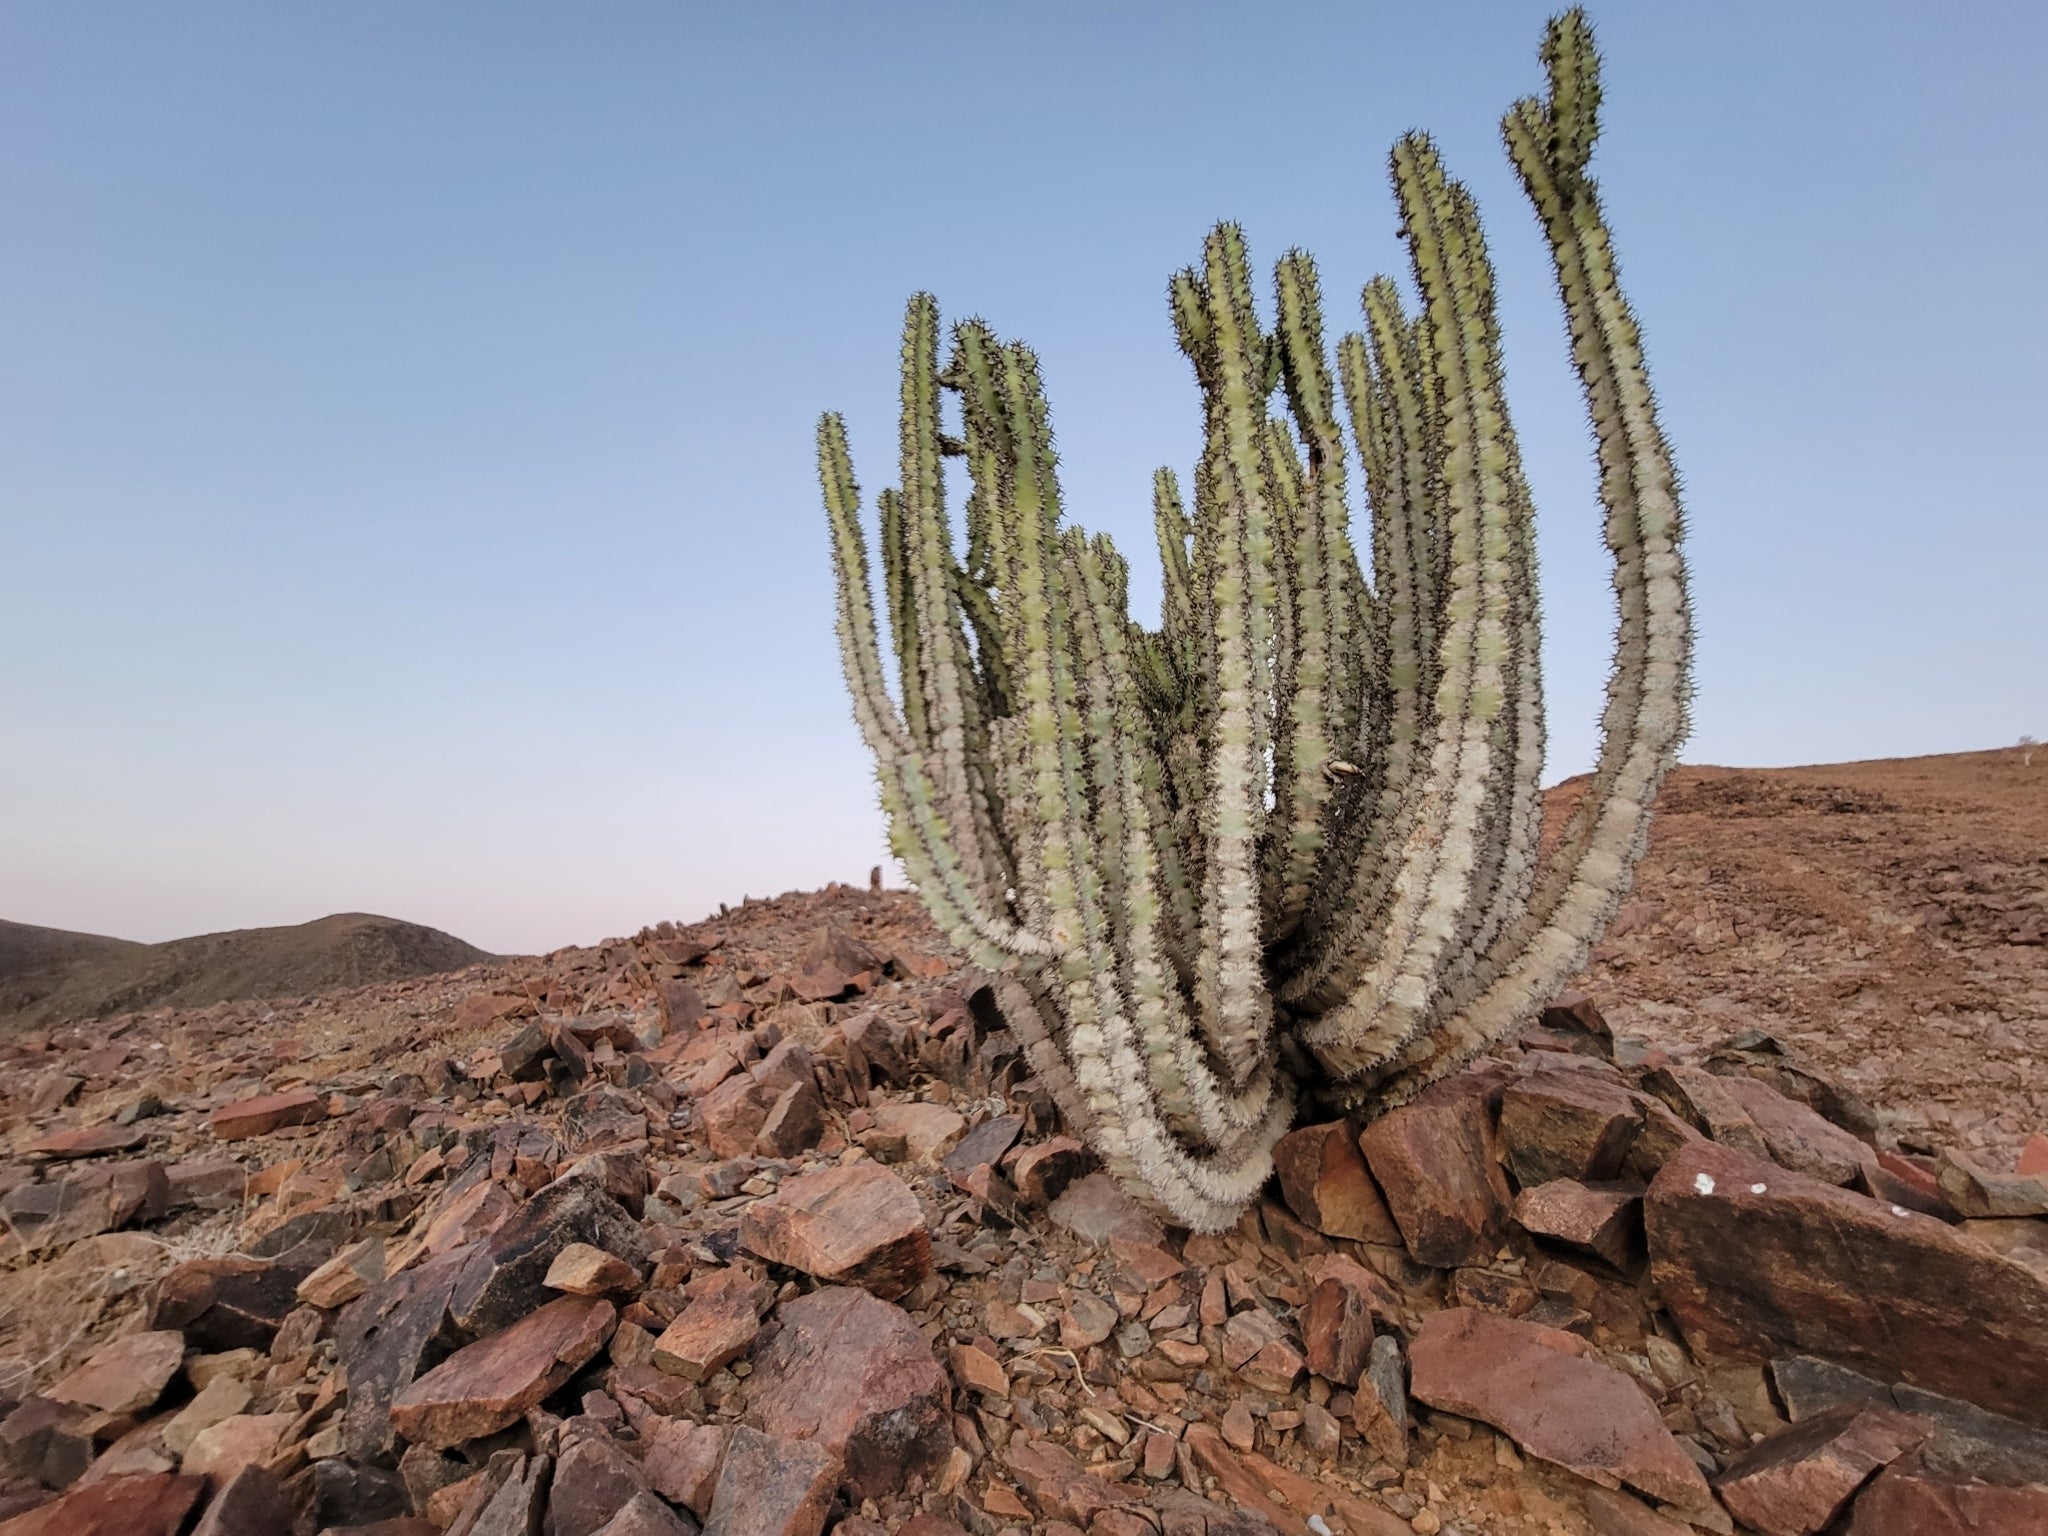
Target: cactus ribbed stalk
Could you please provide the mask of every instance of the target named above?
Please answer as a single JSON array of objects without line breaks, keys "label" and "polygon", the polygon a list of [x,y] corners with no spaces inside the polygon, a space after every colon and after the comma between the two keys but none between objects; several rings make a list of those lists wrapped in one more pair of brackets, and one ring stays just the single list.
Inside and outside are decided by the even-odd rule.
[{"label": "cactus ribbed stalk", "polygon": [[[1064,525],[1046,402],[1034,354],[973,321],[956,326],[942,367],[939,309],[929,294],[911,300],[902,354],[901,485],[878,498],[885,607],[900,687],[890,691],[843,423],[825,416],[818,445],[838,583],[840,642],[858,723],[874,755],[893,848],[946,937],[997,975],[997,999],[1065,1115],[1124,1183],[1184,1226],[1227,1226],[1270,1175],[1272,1147],[1305,1099],[1368,1116],[1408,1099],[1526,1020],[1580,965],[1622,898],[1645,841],[1651,802],[1686,730],[1690,637],[1676,481],[1588,162],[1597,135],[1598,63],[1582,12],[1552,21],[1542,51],[1550,93],[1511,108],[1502,135],[1548,240],[1593,432],[1620,620],[1599,760],[1585,796],[1539,869],[1544,734],[1533,506],[1507,410],[1492,268],[1474,203],[1421,134],[1395,145],[1390,167],[1421,306],[1412,316],[1384,276],[1363,291],[1364,329],[1326,348],[1316,267],[1299,251],[1277,264],[1274,329],[1261,326],[1242,231],[1223,223],[1169,290],[1172,320],[1201,392],[1206,432],[1187,501],[1172,471],[1158,472],[1153,506],[1165,588],[1156,631],[1128,619],[1126,564],[1107,539]],[[1346,472],[1355,445],[1371,517],[1371,582],[1351,542]],[[943,482],[948,457],[967,461],[966,557],[957,556]],[[946,393],[960,403],[960,437],[941,426]]]}]

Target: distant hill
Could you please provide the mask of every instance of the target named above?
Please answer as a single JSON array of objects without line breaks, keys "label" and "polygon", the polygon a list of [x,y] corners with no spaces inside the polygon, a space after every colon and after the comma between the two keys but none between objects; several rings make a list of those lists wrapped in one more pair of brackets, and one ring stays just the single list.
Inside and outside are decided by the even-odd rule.
[{"label": "distant hill", "polygon": [[334,915],[296,926],[239,930],[148,944],[0,921],[0,1029],[45,1026],[159,1006],[200,1006],[231,1000],[303,996],[461,969],[494,957],[442,931],[386,917],[354,913]]}]

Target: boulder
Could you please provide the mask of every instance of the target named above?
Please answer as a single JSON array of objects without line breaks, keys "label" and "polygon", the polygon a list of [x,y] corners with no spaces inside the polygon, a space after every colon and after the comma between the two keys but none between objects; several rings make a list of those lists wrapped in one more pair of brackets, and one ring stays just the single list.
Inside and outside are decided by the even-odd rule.
[{"label": "boulder", "polygon": [[1560,1179],[1581,1181],[1613,1179],[1620,1171],[1643,1119],[1635,1095],[1618,1079],[1601,1070],[1543,1069],[1508,1085],[1501,1101],[1500,1133],[1510,1169],[1523,1189]]},{"label": "boulder", "polygon": [[833,1283],[863,1286],[888,1301],[906,1293],[931,1271],[931,1240],[918,1199],[899,1177],[874,1162],[866,1161],[823,1169],[784,1181],[775,1194],[750,1205],[741,1217],[740,1244],[760,1257]]},{"label": "boulder", "polygon": [[768,1434],[813,1440],[844,1462],[844,1478],[858,1499],[900,1490],[912,1475],[931,1475],[945,1462],[953,1446],[949,1380],[913,1319],[899,1308],[860,1289],[830,1286],[782,1305],[774,1333],[755,1353],[748,1397],[753,1418]]},{"label": "boulder", "polygon": [[646,1239],[627,1211],[590,1178],[566,1177],[545,1186],[481,1243],[468,1259],[449,1296],[449,1314],[462,1330],[476,1336],[500,1330],[551,1301],[555,1293],[546,1289],[546,1278],[556,1258],[573,1243],[592,1246],[639,1263],[646,1255]]},{"label": "boulder", "polygon": [[1871,1475],[1928,1439],[1932,1427],[1925,1421],[1882,1404],[1847,1404],[1781,1429],[1750,1448],[1724,1469],[1714,1485],[1732,1515],[1765,1536],[1813,1536],[1826,1528]]},{"label": "boulder", "polygon": [[277,1476],[265,1467],[252,1465],[240,1470],[213,1498],[191,1536],[273,1536],[292,1527],[292,1510]]},{"label": "boulder", "polygon": [[153,1329],[181,1331],[188,1345],[208,1353],[247,1347],[266,1351],[281,1322],[297,1307],[297,1286],[330,1256],[315,1245],[304,1245],[316,1250],[301,1257],[297,1251],[277,1260],[234,1254],[189,1260],[168,1271],[158,1283],[150,1324]]},{"label": "boulder", "polygon": [[583,1435],[565,1446],[557,1460],[549,1492],[547,1522],[551,1536],[595,1536],[637,1495],[647,1493],[650,1483],[639,1465],[606,1435]]},{"label": "boulder", "polygon": [[1360,1147],[1411,1255],[1420,1263],[1446,1269],[1491,1258],[1505,1234],[1510,1195],[1492,1131],[1494,1102],[1500,1079],[1489,1073],[1468,1072],[1432,1085],[1410,1103],[1380,1116],[1361,1133]]},{"label": "boulder", "polygon": [[343,1440],[349,1456],[366,1463],[383,1459],[395,1444],[389,1408],[394,1398],[437,1358],[449,1352],[459,1340],[447,1318],[448,1298],[471,1252],[461,1247],[386,1279],[342,1312],[336,1327],[336,1352],[349,1386],[348,1403],[343,1419]]},{"label": "boulder", "polygon": [[1283,1199],[1298,1218],[1325,1235],[1391,1245],[1401,1243],[1401,1233],[1370,1174],[1358,1144],[1355,1127],[1341,1120],[1297,1129],[1281,1139],[1273,1154]]},{"label": "boulder", "polygon": [[1761,1136],[1772,1162],[1831,1184],[1846,1185],[1856,1180],[1865,1165],[1875,1161],[1874,1150],[1806,1105],[1787,1098],[1766,1083],[1746,1076],[1729,1076],[1718,1079],[1745,1112]]},{"label": "boulder", "polygon": [[227,1417],[197,1432],[182,1456],[181,1470],[188,1474],[203,1475],[215,1490],[227,1485],[247,1467],[264,1465],[278,1453],[297,1418],[296,1411],[258,1415],[240,1414]]},{"label": "boulder", "polygon": [[1645,1206],[1652,1283],[1696,1353],[1763,1359],[1802,1354],[1820,1356],[1876,1377],[1947,1394],[2035,1425],[2048,1425],[2048,1278],[1994,1252],[1934,1218],[1825,1184],[1724,1147],[1702,1142],[1673,1157],[1650,1186]]},{"label": "boulder", "polygon": [[396,1431],[408,1441],[437,1449],[455,1446],[503,1430],[568,1380],[603,1348],[617,1316],[608,1301],[567,1296],[549,1303],[508,1328],[463,1348],[405,1388],[392,1400],[391,1417]]},{"label": "boulder", "polygon": [[1609,1488],[1628,1487],[1681,1509],[1703,1510],[1712,1502],[1705,1479],[1660,1420],[1655,1403],[1626,1375],[1587,1357],[1590,1345],[1573,1335],[1465,1307],[1434,1313],[1420,1328],[1410,1348],[1411,1393],[1431,1406],[1489,1423],[1513,1439],[1524,1451]]},{"label": "boulder", "polygon": [[686,1519],[653,1493],[642,1491],[633,1495],[594,1536],[698,1536],[699,1528],[695,1521]]},{"label": "boulder", "polygon": [[643,1466],[654,1489],[666,1499],[684,1506],[700,1517],[708,1513],[731,1433],[731,1426],[701,1424],[661,1416],[654,1422],[651,1431],[643,1432],[644,1447]]},{"label": "boulder", "polygon": [[1617,1269],[1626,1269],[1640,1261],[1643,1251],[1642,1190],[1636,1186],[1611,1184],[1589,1185],[1562,1178],[1524,1190],[1516,1200],[1515,1220],[1532,1235],[1598,1256]]},{"label": "boulder", "polygon": [[722,1079],[698,1100],[698,1126],[712,1155],[722,1158],[742,1157],[752,1153],[771,1106],[752,1077],[742,1071]]},{"label": "boulder", "polygon": [[742,1425],[733,1427],[704,1528],[705,1536],[819,1536],[841,1475],[840,1459],[819,1441],[778,1436]]},{"label": "boulder", "polygon": [[1910,1455],[1888,1466],[1855,1501],[1845,1536],[2039,1536],[2048,1530],[2048,1486],[2005,1487],[1934,1471]]}]

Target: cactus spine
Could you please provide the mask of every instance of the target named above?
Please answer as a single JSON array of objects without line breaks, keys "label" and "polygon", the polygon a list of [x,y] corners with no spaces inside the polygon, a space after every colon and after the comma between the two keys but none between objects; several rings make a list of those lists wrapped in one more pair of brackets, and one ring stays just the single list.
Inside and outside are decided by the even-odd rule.
[{"label": "cactus spine", "polygon": [[[1403,138],[1389,160],[1421,307],[1411,316],[1384,276],[1363,291],[1364,329],[1326,348],[1315,264],[1292,251],[1276,267],[1274,329],[1259,320],[1242,231],[1224,223],[1169,288],[1172,322],[1201,392],[1206,435],[1188,499],[1168,469],[1153,486],[1164,593],[1157,631],[1127,618],[1127,566],[1110,541],[1064,525],[1047,406],[1033,353],[973,320],[954,327],[943,368],[937,302],[913,297],[904,329],[900,487],[878,497],[884,600],[901,699],[890,692],[843,424],[830,414],[819,425],[819,456],[838,584],[839,636],[856,718],[873,754],[893,847],[946,937],[988,968],[1034,1068],[1114,1173],[1180,1224],[1226,1226],[1269,1176],[1271,1148],[1305,1097],[1368,1115],[1401,1102],[1503,1036],[1577,970],[1623,895],[1645,841],[1651,802],[1685,732],[1691,642],[1675,476],[1588,163],[1597,134],[1598,62],[1582,12],[1552,21],[1542,49],[1550,93],[1509,109],[1502,136],[1549,242],[1595,443],[1620,622],[1599,760],[1587,793],[1539,870],[1544,726],[1532,503],[1507,410],[1492,268],[1475,206],[1424,135]],[[1355,443],[1371,516],[1371,582],[1351,541],[1346,479]],[[958,558],[944,490],[947,458],[966,460],[965,559]],[[961,436],[941,426],[945,394],[959,399]]]}]

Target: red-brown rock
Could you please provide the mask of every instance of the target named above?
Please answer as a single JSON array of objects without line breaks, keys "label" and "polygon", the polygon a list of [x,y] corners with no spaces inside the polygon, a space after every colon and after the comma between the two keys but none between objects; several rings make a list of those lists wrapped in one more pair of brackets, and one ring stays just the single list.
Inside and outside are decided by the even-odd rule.
[{"label": "red-brown rock", "polygon": [[604,1434],[584,1434],[565,1444],[558,1458],[550,1485],[547,1520],[550,1536],[594,1536],[637,1495],[648,1491],[648,1479],[638,1464]]},{"label": "red-brown rock", "polygon": [[1711,1502],[1704,1478],[1659,1419],[1656,1407],[1635,1383],[1618,1371],[1583,1356],[1589,1346],[1577,1336],[1460,1307],[1431,1315],[1410,1346],[1411,1393],[1429,1405],[1494,1425],[1529,1453],[1608,1487],[1629,1486],[1663,1502],[1697,1511]]},{"label": "red-brown rock", "polygon": [[740,1425],[733,1428],[704,1528],[704,1536],[819,1536],[842,1471],[840,1459],[819,1441],[784,1437]]},{"label": "red-brown rock", "polygon": [[1351,1122],[1341,1120],[1297,1129],[1281,1139],[1273,1153],[1283,1199],[1298,1218],[1325,1235],[1391,1245],[1400,1244],[1401,1234],[1368,1170]]},{"label": "red-brown rock", "polygon": [[1350,1260],[1332,1257],[1320,1265],[1303,1321],[1307,1367],[1315,1374],[1346,1388],[1355,1386],[1365,1368],[1373,1338],[1372,1303],[1378,1292],[1377,1277]]},{"label": "red-brown rock", "polygon": [[75,1488],[51,1502],[0,1523],[0,1536],[176,1536],[204,1488],[204,1479],[164,1473],[110,1478]]},{"label": "red-brown rock", "polygon": [[863,1286],[886,1300],[902,1296],[931,1271],[931,1240],[918,1200],[900,1178],[872,1161],[823,1169],[785,1181],[775,1194],[748,1207],[741,1217],[740,1241],[748,1250],[766,1259],[835,1283]]},{"label": "red-brown rock", "polygon": [[152,1328],[182,1330],[188,1345],[209,1353],[245,1347],[267,1349],[282,1321],[298,1306],[297,1287],[318,1265],[320,1259],[284,1261],[236,1254],[185,1261],[160,1279],[150,1320]]},{"label": "red-brown rock", "polygon": [[54,1132],[37,1140],[26,1149],[27,1155],[61,1161],[131,1151],[143,1145],[147,1139],[146,1132],[132,1127],[107,1123]]},{"label": "red-brown rock", "polygon": [[1411,1103],[1380,1116],[1361,1133],[1360,1146],[1411,1255],[1419,1262],[1444,1269],[1491,1258],[1504,1235],[1510,1195],[1491,1130],[1498,1078],[1470,1071],[1431,1086]]},{"label": "red-brown rock", "polygon": [[2048,1176],[2048,1133],[2037,1133],[2031,1136],[2023,1148],[2016,1164],[2015,1172],[2022,1176]]},{"label": "red-brown rock", "polygon": [[1781,1166],[1831,1184],[1846,1185],[1854,1181],[1865,1164],[1875,1160],[1874,1151],[1850,1133],[1826,1119],[1811,1108],[1786,1097],[1767,1084],[1745,1076],[1728,1076],[1719,1079],[1761,1134],[1770,1158]]},{"label": "red-brown rock", "polygon": [[1059,1198],[1074,1181],[1086,1175],[1095,1165],[1094,1157],[1081,1143],[1069,1137],[1057,1136],[1019,1149],[1008,1163],[1009,1176],[1021,1200],[1029,1207],[1044,1208]]},{"label": "red-brown rock", "polygon": [[1516,1201],[1515,1216],[1520,1225],[1533,1235],[1593,1253],[1618,1269],[1626,1269],[1642,1257],[1642,1190],[1634,1186],[1589,1185],[1561,1178],[1523,1191]]},{"label": "red-brown rock", "polygon": [[689,1302],[661,1334],[653,1346],[653,1363],[661,1370],[699,1383],[744,1354],[760,1331],[759,1314],[762,1287],[758,1279],[737,1266],[728,1266],[692,1283]]},{"label": "red-brown rock", "polygon": [[248,1099],[217,1108],[208,1119],[210,1127],[217,1140],[230,1141],[263,1135],[282,1128],[310,1124],[326,1118],[325,1099],[313,1089],[300,1090]]},{"label": "red-brown rock", "polygon": [[699,1527],[679,1516],[658,1496],[644,1490],[634,1494],[594,1536],[696,1536]]},{"label": "red-brown rock", "polygon": [[563,1296],[499,1333],[465,1347],[407,1386],[391,1403],[392,1424],[405,1439],[437,1449],[452,1447],[505,1428],[567,1381],[605,1345],[617,1316],[609,1301]]},{"label": "red-brown rock", "polygon": [[915,1322],[899,1308],[857,1288],[829,1287],[786,1303],[778,1310],[774,1335],[755,1354],[749,1401],[754,1420],[769,1434],[814,1440],[845,1462],[845,1480],[860,1498],[898,1490],[914,1474],[930,1475],[944,1463],[953,1446],[949,1381]]},{"label": "red-brown rock", "polygon": [[714,1156],[725,1158],[741,1157],[752,1153],[770,1107],[759,1086],[750,1075],[742,1072],[722,1080],[698,1101],[699,1126],[707,1146]]},{"label": "red-brown rock", "polygon": [[1886,1469],[1856,1499],[1845,1536],[2048,1536],[2048,1486],[2004,1487],[1938,1472],[1921,1465],[1918,1456],[1907,1456]]},{"label": "red-brown rock", "polygon": [[1955,1148],[1944,1149],[1938,1171],[1938,1186],[1960,1215],[1967,1219],[2024,1218],[2048,1214],[2048,1175],[2003,1175],[1985,1167]]},{"label": "red-brown rock", "polygon": [[1510,1169],[1524,1189],[1559,1179],[1589,1181],[1613,1179],[1619,1172],[1643,1118],[1632,1091],[1604,1070],[1552,1069],[1536,1072],[1507,1086],[1502,1100],[1500,1130]]},{"label": "red-brown rock", "polygon": [[1871,1475],[1925,1441],[1933,1428],[1927,1421],[1878,1404],[1849,1404],[1772,1433],[1723,1470],[1714,1486],[1731,1513],[1764,1536],[1811,1536],[1825,1529]]},{"label": "red-brown rock", "polygon": [[1674,1156],[1650,1186],[1645,1213],[1653,1284],[1696,1352],[1759,1359],[1805,1354],[1837,1361],[1885,1381],[1903,1381],[2041,1426],[2048,1421],[2048,1279],[1935,1219],[1821,1183],[1709,1142]]},{"label": "red-brown rock", "polygon": [[658,1419],[647,1438],[643,1466],[654,1489],[664,1497],[686,1507],[701,1518],[708,1513],[731,1433],[731,1426],[701,1424],[669,1418]]},{"label": "red-brown rock", "polygon": [[170,1330],[129,1334],[101,1346],[88,1361],[53,1384],[44,1394],[53,1400],[119,1415],[139,1413],[153,1405],[182,1366],[185,1345],[182,1333]]}]

